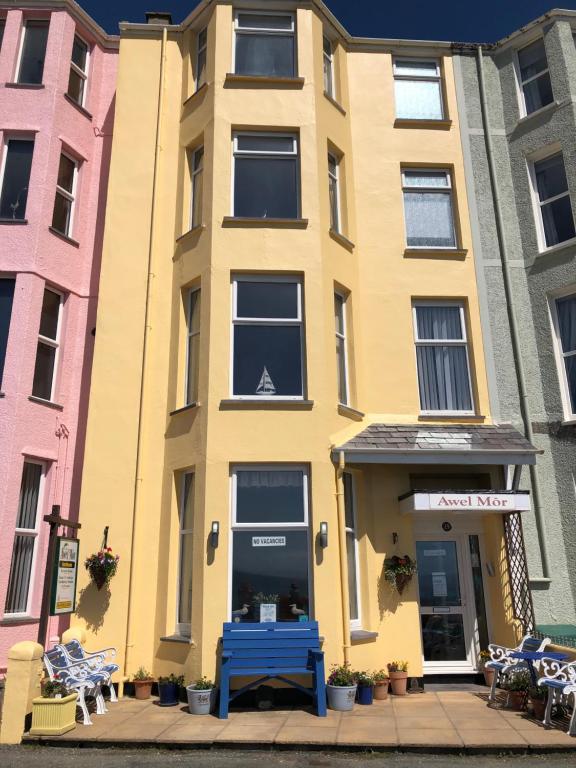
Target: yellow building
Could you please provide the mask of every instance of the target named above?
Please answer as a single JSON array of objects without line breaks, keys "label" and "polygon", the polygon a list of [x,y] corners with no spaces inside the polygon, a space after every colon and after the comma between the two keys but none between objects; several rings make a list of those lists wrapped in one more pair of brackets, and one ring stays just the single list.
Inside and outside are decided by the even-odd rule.
[{"label": "yellow building", "polygon": [[[328,665],[348,659],[355,668],[380,668],[396,658],[409,660],[409,675],[473,673],[488,639],[511,643],[522,630],[526,600],[518,511],[530,505],[527,495],[515,491],[520,472],[507,471],[535,461],[535,451],[517,432],[491,422],[450,44],[351,38],[321,2],[225,2],[206,0],[179,26],[157,13],[144,24],[122,24],[115,124],[80,519],[84,554],[99,548],[105,525],[121,563],[107,591],[83,581],[76,622],[93,634],[88,644],[117,646],[123,673],[129,676],[142,664],[156,675],[170,672],[215,677],[223,621],[312,618],[318,620]],[[419,569],[400,594],[390,579],[394,555],[416,561]]]}]

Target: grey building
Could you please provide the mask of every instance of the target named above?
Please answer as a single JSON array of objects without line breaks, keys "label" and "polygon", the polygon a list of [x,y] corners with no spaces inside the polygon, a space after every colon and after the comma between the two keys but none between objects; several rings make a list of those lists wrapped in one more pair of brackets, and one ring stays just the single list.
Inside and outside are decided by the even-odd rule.
[{"label": "grey building", "polygon": [[520,487],[532,489],[534,509],[523,518],[529,578],[537,624],[554,625],[576,624],[576,228],[576,51],[576,12],[553,10],[492,46],[454,45],[460,121],[465,154],[468,198],[471,206],[493,416],[501,422],[511,421],[542,452],[534,472],[521,476]]}]

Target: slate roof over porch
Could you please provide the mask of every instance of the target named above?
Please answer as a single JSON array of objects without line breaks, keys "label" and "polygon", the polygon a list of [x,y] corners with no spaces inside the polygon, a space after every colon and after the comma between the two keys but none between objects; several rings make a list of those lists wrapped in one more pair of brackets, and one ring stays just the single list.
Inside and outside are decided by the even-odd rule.
[{"label": "slate roof over porch", "polygon": [[541,452],[532,445],[511,424],[489,425],[456,424],[452,425],[407,424],[387,424],[373,423],[342,445],[333,448],[333,458],[337,461],[339,453],[344,451],[346,463],[381,463],[504,464],[534,464],[536,455]]}]

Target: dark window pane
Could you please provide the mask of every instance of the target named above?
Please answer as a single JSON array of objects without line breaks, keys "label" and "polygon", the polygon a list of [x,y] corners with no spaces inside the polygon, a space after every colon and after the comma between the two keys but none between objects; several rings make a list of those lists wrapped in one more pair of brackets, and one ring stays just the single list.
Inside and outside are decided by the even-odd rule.
[{"label": "dark window pane", "polygon": [[271,318],[298,319],[298,284],[294,282],[263,282],[238,280],[237,285],[237,316],[249,318]]},{"label": "dark window pane", "polygon": [[198,398],[199,355],[199,344],[200,336],[198,334],[188,337],[188,362],[186,404],[197,402]]},{"label": "dark window pane", "polygon": [[60,194],[56,192],[53,214],[52,227],[65,235],[69,234],[70,217],[72,205],[71,201]]},{"label": "dark window pane", "polygon": [[236,53],[235,70],[237,74],[287,77],[291,77],[295,75],[294,62],[294,39],[292,35],[238,34],[236,38]]},{"label": "dark window pane", "polygon": [[338,393],[339,403],[346,405],[348,402],[347,390],[346,373],[345,340],[338,337],[336,339],[336,350],[338,374]]},{"label": "dark window pane", "polygon": [[0,19],[0,50],[1,50],[5,25],[5,19]]},{"label": "dark window pane", "polygon": [[463,620],[463,615],[432,615],[421,615],[424,660],[432,662],[457,661],[465,661],[467,657]]},{"label": "dark window pane", "polygon": [[548,67],[543,39],[540,39],[535,42],[518,51],[518,58],[522,81],[534,76]]},{"label": "dark window pane", "polygon": [[75,163],[65,155],[61,154],[60,158],[58,175],[57,184],[70,193],[72,193],[74,179]]},{"label": "dark window pane", "polygon": [[[282,530],[269,529],[254,531],[233,531],[232,612],[237,612],[233,618],[242,621],[259,621],[259,610],[257,596],[260,592],[268,597],[276,595],[277,621],[296,621],[297,617],[292,611],[292,605],[309,616],[308,560],[308,531],[288,529]],[[258,541],[265,537],[273,537],[279,546],[258,546]],[[243,606],[247,606],[247,613],[241,613]]]},{"label": "dark window pane", "polygon": [[354,498],[353,491],[353,478],[351,474],[346,471],[343,475],[344,496],[345,510],[345,521],[346,527],[355,530]]},{"label": "dark window pane", "polygon": [[541,202],[567,191],[568,187],[562,153],[557,154],[535,163],[535,173],[538,192]]},{"label": "dark window pane", "polygon": [[349,617],[351,621],[358,620],[359,616],[358,611],[358,600],[356,576],[357,575],[356,556],[356,549],[355,534],[351,532],[346,532],[346,542],[348,573],[349,605]]},{"label": "dark window pane", "polygon": [[60,302],[61,298],[60,295],[48,289],[45,289],[43,299],[39,334],[49,339],[56,340],[58,324]]},{"label": "dark window pane", "polygon": [[78,68],[84,72],[86,71],[86,65],[88,50],[88,46],[79,38],[75,36],[72,51],[72,61]]},{"label": "dark window pane", "polygon": [[235,157],[234,203],[234,215],[238,217],[277,218],[298,218],[297,167],[297,159],[287,159]]},{"label": "dark window pane", "polygon": [[201,49],[206,47],[207,43],[207,28],[203,28],[198,35],[198,49]]},{"label": "dark window pane", "polygon": [[237,470],[236,475],[236,523],[293,523],[305,521],[304,498],[304,478],[302,470]]},{"label": "dark window pane", "polygon": [[291,30],[293,21],[291,16],[287,15],[248,14],[239,13],[238,18],[238,26],[241,28],[268,29]]},{"label": "dark window pane", "polygon": [[416,541],[420,605],[425,607],[440,606],[461,606],[461,600],[458,561],[456,542],[447,540],[448,541]]},{"label": "dark window pane", "polygon": [[553,92],[549,72],[544,74],[524,85],[523,87],[525,98],[526,112],[529,114],[553,102]]},{"label": "dark window pane", "polygon": [[2,380],[9,332],[15,285],[15,279],[0,279],[0,390],[1,388]]},{"label": "dark window pane", "polygon": [[30,21],[26,23],[18,81],[19,83],[34,84],[41,84],[42,80],[49,23],[46,21]]},{"label": "dark window pane", "polygon": [[72,68],[70,72],[67,93],[76,103],[82,105],[84,88],[84,79]]},{"label": "dark window pane", "polygon": [[489,635],[486,614],[486,605],[482,573],[481,556],[479,538],[477,535],[470,535],[469,540],[472,575],[478,631],[478,635],[479,645],[481,649],[488,649]]},{"label": "dark window pane", "polygon": [[56,349],[39,341],[38,345],[33,384],[32,393],[35,396],[47,400],[51,400],[53,378],[55,363]]},{"label": "dark window pane", "polygon": [[576,296],[571,296],[557,300],[557,308],[562,351],[565,353],[576,351]]},{"label": "dark window pane", "polygon": [[571,412],[576,414],[576,355],[574,355],[569,357],[565,358],[566,373],[571,404]]},{"label": "dark window pane", "polygon": [[5,613],[25,613],[27,609],[35,541],[35,536],[15,534],[8,587],[5,606]]},{"label": "dark window pane", "polygon": [[237,325],[234,329],[234,382],[233,391],[234,395],[291,396],[302,396],[301,330],[299,326],[245,326]]},{"label": "dark window pane", "polygon": [[7,146],[7,152],[0,201],[0,218],[18,219],[22,221],[25,217],[28,189],[34,145],[34,141],[17,139],[10,139]]},{"label": "dark window pane", "polygon": [[35,530],[37,523],[37,512],[40,488],[40,482],[42,474],[42,465],[26,462],[24,463],[19,502],[19,510],[17,524],[16,528]]},{"label": "dark window pane", "polygon": [[206,49],[202,49],[204,50],[199,51],[197,58],[197,62],[196,85],[199,89],[206,81]]},{"label": "dark window pane", "polygon": [[570,197],[567,195],[541,207],[545,237],[546,246],[552,246],[570,239],[575,236],[575,230]]},{"label": "dark window pane", "polygon": [[255,135],[243,134],[237,136],[237,142],[238,150],[245,151],[280,153],[293,153],[295,141],[293,137],[280,135],[276,136],[259,134]]}]

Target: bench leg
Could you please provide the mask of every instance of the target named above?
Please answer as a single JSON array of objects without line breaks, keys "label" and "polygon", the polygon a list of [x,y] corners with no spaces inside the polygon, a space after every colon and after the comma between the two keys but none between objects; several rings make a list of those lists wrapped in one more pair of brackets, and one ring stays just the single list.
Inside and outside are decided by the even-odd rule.
[{"label": "bench leg", "polygon": [[228,719],[229,693],[229,686],[230,680],[227,660],[223,660],[221,666],[219,713],[219,719]]},{"label": "bench leg", "polygon": [[547,702],[545,712],[545,716],[543,722],[544,725],[549,726],[551,725],[551,713],[556,691],[552,688],[547,687],[548,694],[547,698]]},{"label": "bench leg", "polygon": [[576,693],[572,693],[573,701],[573,709],[569,727],[567,734],[571,736],[576,736]]},{"label": "bench leg", "polygon": [[499,670],[494,670],[494,674],[488,699],[489,702],[494,702],[496,698],[496,690],[499,677]]},{"label": "bench leg", "polygon": [[89,726],[93,724],[90,718],[89,712],[86,704],[85,697],[85,688],[80,688],[78,691],[78,704],[81,708],[83,713],[83,725]]},{"label": "bench leg", "polygon": [[101,715],[106,714],[108,710],[106,708],[103,694],[101,684],[98,684],[95,689],[94,692],[97,707],[96,714]]},{"label": "bench leg", "polygon": [[326,696],[326,690],[324,664],[323,658],[316,661],[314,665],[314,672],[313,679],[314,691],[313,700],[318,717],[327,717]]},{"label": "bench leg", "polygon": [[108,684],[109,685],[110,697],[110,702],[114,703],[118,703],[118,698],[115,689],[114,685],[111,679],[110,680]]}]

